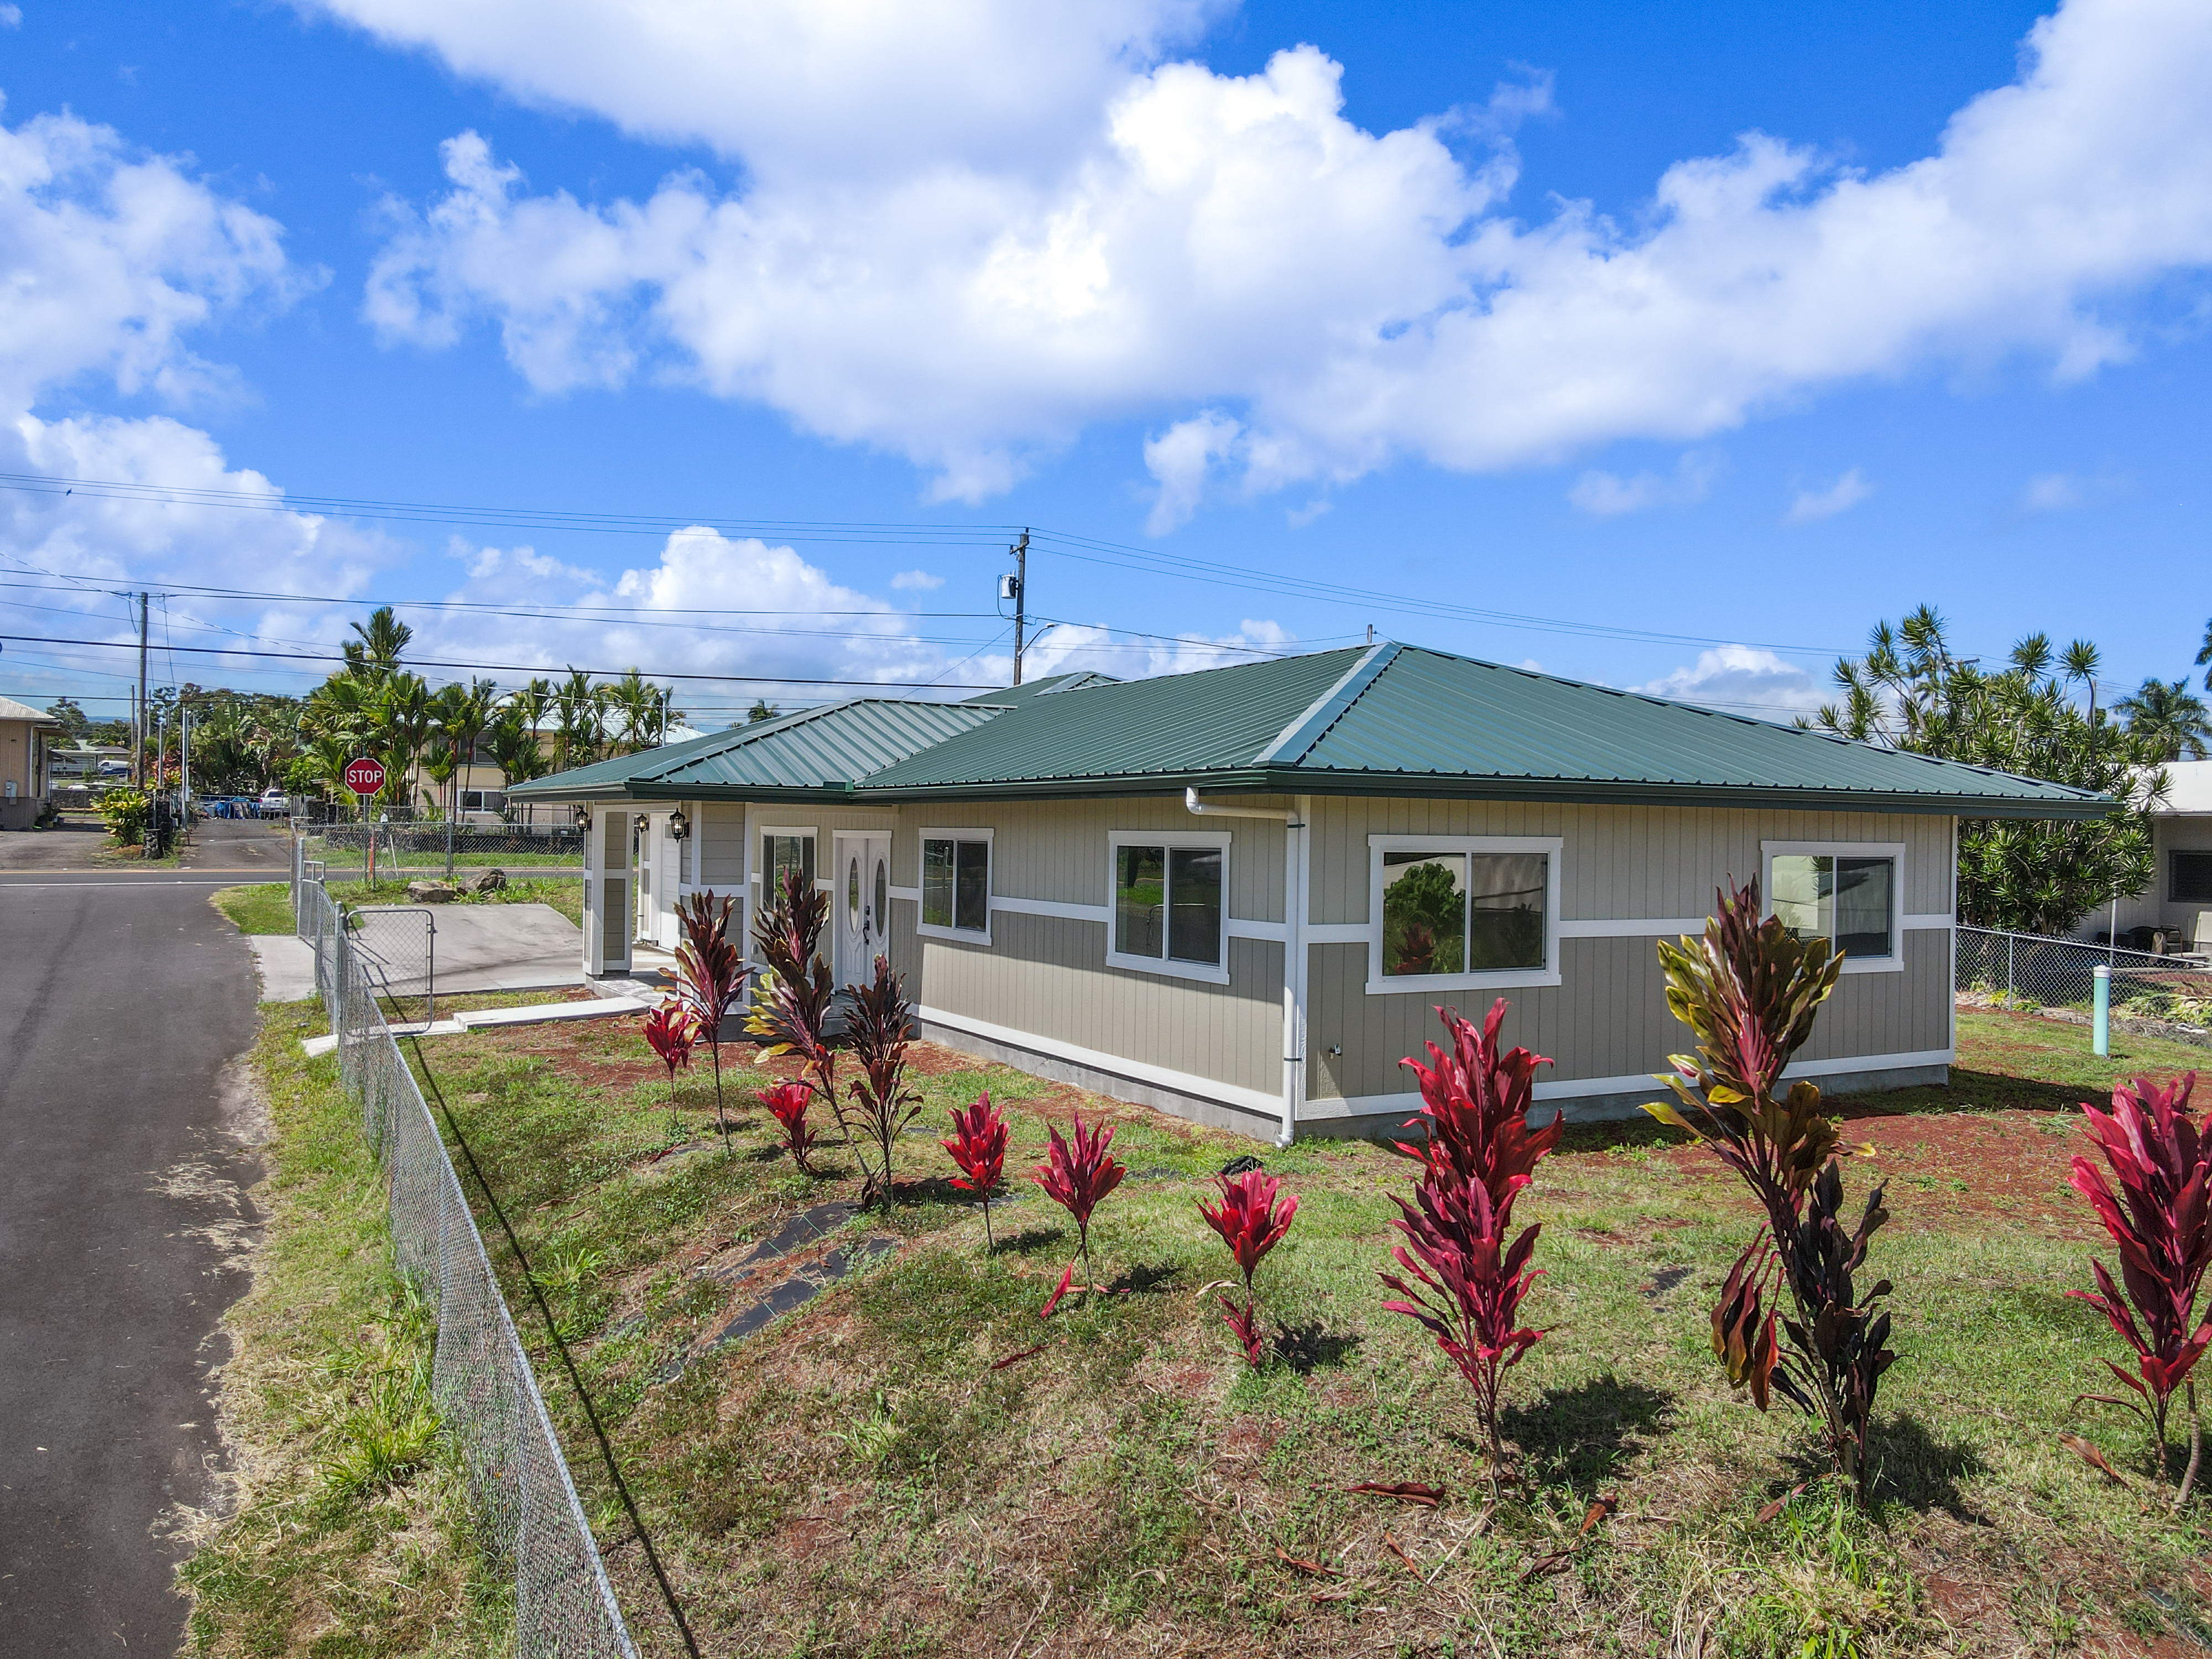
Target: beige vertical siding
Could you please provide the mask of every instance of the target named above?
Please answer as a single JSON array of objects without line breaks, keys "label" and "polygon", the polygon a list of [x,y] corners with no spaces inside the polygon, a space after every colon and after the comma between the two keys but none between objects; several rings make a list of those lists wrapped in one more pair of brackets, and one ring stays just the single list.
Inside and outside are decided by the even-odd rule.
[{"label": "beige vertical siding", "polygon": [[696,884],[726,890],[734,889],[745,878],[744,808],[741,804],[707,803],[696,810],[693,834],[698,843]]}]

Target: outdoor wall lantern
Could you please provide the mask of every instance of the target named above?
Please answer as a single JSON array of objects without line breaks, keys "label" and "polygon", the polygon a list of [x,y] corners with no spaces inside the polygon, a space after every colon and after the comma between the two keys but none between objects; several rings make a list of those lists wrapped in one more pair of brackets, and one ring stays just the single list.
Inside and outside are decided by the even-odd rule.
[{"label": "outdoor wall lantern", "polygon": [[679,842],[687,838],[690,828],[688,818],[679,806],[671,813],[668,827],[671,836]]}]

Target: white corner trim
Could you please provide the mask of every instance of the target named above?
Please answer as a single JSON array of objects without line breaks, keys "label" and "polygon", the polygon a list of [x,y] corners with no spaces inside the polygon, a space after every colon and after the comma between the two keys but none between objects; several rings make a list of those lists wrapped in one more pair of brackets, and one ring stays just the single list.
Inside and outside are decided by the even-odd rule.
[{"label": "white corner trim", "polygon": [[1286,936],[1285,926],[1281,921],[1255,921],[1231,917],[1227,920],[1227,931],[1229,938],[1283,942]]},{"label": "white corner trim", "polygon": [[994,909],[1012,913],[1104,924],[1110,920],[1110,910],[1107,906],[1085,904],[1019,897],[994,893],[990,901]]},{"label": "white corner trim", "polygon": [[916,1009],[920,1019],[1013,1047],[1022,1048],[1090,1068],[1237,1107],[1272,1118],[1279,1117],[1283,1104],[1280,1094],[1251,1089],[1102,1052],[925,1006]]},{"label": "white corner trim", "polygon": [[[1814,1078],[1854,1073],[1908,1069],[1955,1063],[1955,1049],[1948,1048],[1936,1050],[1842,1057],[1795,1062],[1784,1070],[1784,1079]],[[1668,1097],[1667,1088],[1657,1074],[1643,1073],[1607,1078],[1543,1079],[1534,1085],[1534,1098],[1543,1100],[1649,1092],[1654,1100]],[[1423,1101],[1418,1091],[1310,1101],[1307,1117],[1352,1117],[1366,1115],[1406,1115],[1419,1112]]]}]

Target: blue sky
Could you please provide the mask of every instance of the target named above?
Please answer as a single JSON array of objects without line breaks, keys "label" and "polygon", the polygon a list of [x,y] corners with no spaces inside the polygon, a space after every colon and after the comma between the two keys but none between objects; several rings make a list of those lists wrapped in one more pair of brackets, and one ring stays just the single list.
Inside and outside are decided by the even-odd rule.
[{"label": "blue sky", "polygon": [[[374,599],[465,604],[408,612],[429,657],[461,663],[973,684],[1004,678],[1008,646],[992,601],[1005,526],[1037,526],[1032,605],[1064,623],[1030,664],[1139,673],[1381,633],[1775,715],[1807,704],[1875,620],[1932,601],[1966,651],[1994,656],[2031,628],[2100,641],[2112,687],[2185,672],[2206,624],[2207,262],[2212,262],[2212,30],[2199,5],[2094,0],[2041,17],[2033,6],[1334,8],[1185,1],[731,7],[709,26],[690,8],[473,0],[68,6],[21,0],[0,26],[0,474],[122,482],[131,493],[0,490],[1,631],[0,693],[113,696],[115,654],[52,641],[124,637],[121,586],[164,592],[157,641],[324,649]],[[293,690],[311,678],[265,659],[173,656],[179,676]],[[757,688],[687,680],[680,701],[717,724]],[[302,497],[548,514],[297,512]]]}]

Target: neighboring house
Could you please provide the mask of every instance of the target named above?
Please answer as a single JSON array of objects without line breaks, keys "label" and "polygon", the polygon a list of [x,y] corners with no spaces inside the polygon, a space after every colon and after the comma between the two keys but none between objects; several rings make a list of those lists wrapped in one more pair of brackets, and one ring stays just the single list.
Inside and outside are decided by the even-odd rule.
[{"label": "neighboring house", "polygon": [[1650,1076],[1692,1039],[1667,1011],[1654,942],[1701,929],[1720,883],[1757,876],[1790,925],[1838,939],[1850,952],[1842,981],[1793,1073],[1858,1090],[1945,1080],[1954,1054],[1951,955],[1957,817],[2097,816],[2110,803],[2084,792],[1389,642],[1126,684],[1076,676],[949,705],[860,699],[538,781],[512,794],[587,806],[586,970],[623,972],[631,933],[672,945],[675,898],[706,888],[741,896],[748,925],[777,874],[795,868],[831,893],[831,966],[848,982],[887,944],[932,1039],[1118,1097],[1261,1136],[1384,1132],[1419,1103],[1400,1060],[1438,1034],[1438,1004],[1475,1015],[1509,997],[1508,1036],[1553,1058],[1537,1096],[1578,1116],[1620,1114],[1658,1092]]},{"label": "neighboring house", "polygon": [[[2212,760],[2165,763],[2169,793],[2154,816],[2154,869],[2150,883],[2136,893],[2120,896],[2116,917],[2123,945],[2172,951],[2212,952]],[[2083,920],[2077,932],[2102,944],[2109,939],[2114,919],[2112,909],[2102,906]]]},{"label": "neighboring house", "polygon": [[36,824],[47,811],[49,771],[46,752],[55,734],[64,730],[60,720],[33,707],[0,696],[0,830],[27,830]]},{"label": "neighboring house", "polygon": [[46,748],[50,779],[86,781],[119,776],[127,778],[129,750],[126,745],[95,745],[79,743],[64,744],[50,741]]}]

